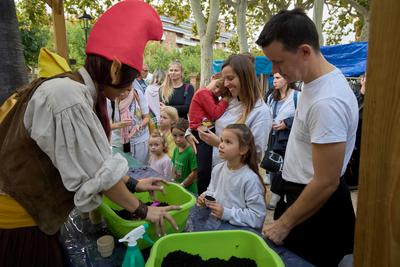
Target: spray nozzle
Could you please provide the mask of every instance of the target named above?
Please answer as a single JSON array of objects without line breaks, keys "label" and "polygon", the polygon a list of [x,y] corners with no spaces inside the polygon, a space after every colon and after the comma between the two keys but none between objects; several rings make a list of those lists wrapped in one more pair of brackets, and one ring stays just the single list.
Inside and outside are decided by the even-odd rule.
[{"label": "spray nozzle", "polygon": [[140,226],[132,230],[123,237],[124,238],[119,239],[119,242],[127,242],[128,244],[128,246],[136,246],[137,244],[137,240],[144,238],[142,239],[144,239],[151,244],[154,244],[154,241],[152,241],[146,232],[146,228],[147,230],[149,226],[146,222],[146,224]]}]

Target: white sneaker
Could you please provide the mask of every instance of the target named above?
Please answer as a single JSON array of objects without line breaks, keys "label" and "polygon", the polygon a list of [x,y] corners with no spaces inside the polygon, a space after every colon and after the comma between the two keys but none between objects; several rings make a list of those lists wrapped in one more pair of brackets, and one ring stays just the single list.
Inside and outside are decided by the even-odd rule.
[{"label": "white sneaker", "polygon": [[271,191],[272,195],[272,196],[268,204],[267,205],[267,209],[269,210],[273,210],[277,207],[276,206],[280,199],[280,196],[279,195],[272,192]]}]

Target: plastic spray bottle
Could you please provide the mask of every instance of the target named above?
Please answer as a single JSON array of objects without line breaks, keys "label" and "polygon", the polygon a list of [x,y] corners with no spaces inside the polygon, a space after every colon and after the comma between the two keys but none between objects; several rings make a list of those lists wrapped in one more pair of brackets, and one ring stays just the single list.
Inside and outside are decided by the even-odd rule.
[{"label": "plastic spray bottle", "polygon": [[151,244],[154,244],[154,241],[152,241],[146,232],[147,227],[148,229],[148,224],[144,224],[134,229],[124,236],[123,238],[119,239],[119,242],[126,242],[128,243],[128,247],[123,261],[122,267],[144,267],[145,264],[144,259],[140,250],[138,246],[137,245],[137,240],[141,239],[142,238]]}]

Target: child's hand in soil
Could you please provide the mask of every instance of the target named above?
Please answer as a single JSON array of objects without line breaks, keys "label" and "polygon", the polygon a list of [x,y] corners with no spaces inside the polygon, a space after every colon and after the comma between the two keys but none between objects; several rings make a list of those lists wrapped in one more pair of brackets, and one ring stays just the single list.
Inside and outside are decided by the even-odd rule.
[{"label": "child's hand in soil", "polygon": [[201,207],[205,205],[205,193],[202,193],[197,199],[197,206]]},{"label": "child's hand in soil", "polygon": [[209,202],[207,205],[207,207],[211,209],[211,215],[215,217],[216,218],[221,219],[223,214],[223,206],[220,204],[216,202]]}]

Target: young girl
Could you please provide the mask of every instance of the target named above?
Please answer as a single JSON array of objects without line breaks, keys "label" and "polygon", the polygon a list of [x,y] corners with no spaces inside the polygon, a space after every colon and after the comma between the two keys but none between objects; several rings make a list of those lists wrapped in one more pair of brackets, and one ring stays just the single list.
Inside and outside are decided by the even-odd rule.
[{"label": "young girl", "polygon": [[172,133],[176,146],[176,147],[173,153],[172,162],[174,166],[175,171],[175,175],[174,180],[179,183],[188,190],[192,192],[193,194],[198,195],[197,182],[196,183],[197,175],[197,161],[196,156],[192,148],[188,143],[185,137],[185,133],[189,125],[188,121],[182,118],[179,118],[178,122],[172,126]]},{"label": "young girl", "polygon": [[173,107],[169,106],[165,106],[161,108],[160,119],[160,129],[161,135],[165,137],[167,143],[168,149],[168,154],[170,158],[172,158],[174,149],[176,148],[176,146],[171,133],[171,126],[176,123],[177,123],[178,119],[179,119],[177,110]]},{"label": "young girl", "polygon": [[[207,191],[201,194],[198,198],[196,207],[192,210],[190,218],[192,228],[187,230],[195,231],[233,229],[245,229],[260,233],[266,214],[265,195],[265,191],[262,180],[258,170],[256,151],[253,135],[248,127],[244,124],[230,124],[223,130],[219,147],[219,153],[221,158],[225,161],[215,166],[212,171],[212,177]],[[213,229],[207,228],[209,224],[204,222],[209,219],[213,220],[217,219],[222,221]],[[216,201],[205,201],[205,195],[213,195]],[[203,212],[209,210],[209,212]]]},{"label": "young girl", "polygon": [[171,180],[173,176],[173,166],[171,160],[168,155],[168,149],[167,145],[166,140],[163,136],[161,136],[159,132],[153,132],[149,140],[149,146],[150,152],[149,163],[150,167],[157,171],[159,173],[163,175],[167,180]]}]

